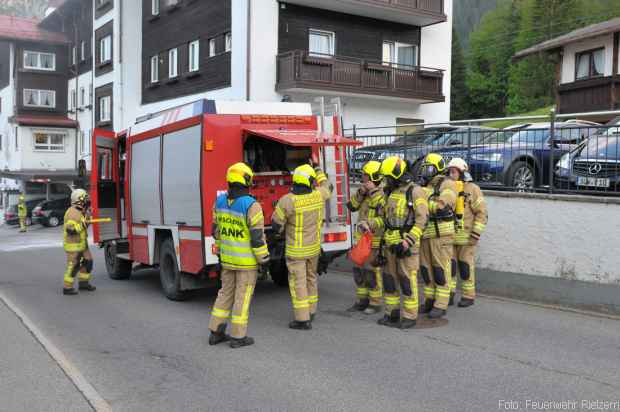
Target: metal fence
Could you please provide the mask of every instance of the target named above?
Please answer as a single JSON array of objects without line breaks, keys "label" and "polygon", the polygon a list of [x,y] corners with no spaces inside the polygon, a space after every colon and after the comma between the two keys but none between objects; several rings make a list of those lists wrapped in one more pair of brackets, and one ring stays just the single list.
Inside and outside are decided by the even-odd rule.
[{"label": "metal fence", "polygon": [[[393,133],[381,134],[382,130],[396,130],[404,125],[369,128],[356,127],[345,129],[345,133],[361,141],[364,145],[349,152],[350,176],[359,180],[361,167],[369,160],[382,160],[389,156],[396,155],[408,161],[414,177],[418,177],[422,161],[426,154],[433,152],[441,154],[446,161],[459,156],[467,161],[473,179],[485,189],[557,193],[571,193],[620,196],[620,117],[603,125],[587,119],[608,119],[620,115],[620,111],[566,114],[556,116],[552,111],[549,116],[537,116],[471,120],[446,123],[417,125],[421,129],[411,133]],[[480,124],[511,119],[513,125],[501,129],[486,127]]]}]

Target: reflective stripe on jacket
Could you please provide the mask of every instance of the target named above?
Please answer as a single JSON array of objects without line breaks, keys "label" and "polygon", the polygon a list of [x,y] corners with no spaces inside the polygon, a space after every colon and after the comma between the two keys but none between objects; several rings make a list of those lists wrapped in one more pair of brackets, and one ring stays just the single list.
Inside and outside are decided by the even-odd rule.
[{"label": "reflective stripe on jacket", "polygon": [[[252,196],[247,195],[239,197],[230,202],[228,198],[228,194],[222,194],[217,198],[214,210],[214,222],[217,227],[215,236],[220,252],[220,262],[222,266],[227,269],[238,270],[255,270],[258,266],[257,260],[251,242],[250,228],[248,224],[248,212],[252,206],[257,202]],[[265,253],[269,253],[268,252],[265,245]]]}]

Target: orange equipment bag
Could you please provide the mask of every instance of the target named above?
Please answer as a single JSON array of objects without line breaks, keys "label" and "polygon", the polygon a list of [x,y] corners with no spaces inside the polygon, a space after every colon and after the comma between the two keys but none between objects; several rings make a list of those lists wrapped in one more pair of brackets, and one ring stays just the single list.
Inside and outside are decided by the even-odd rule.
[{"label": "orange equipment bag", "polygon": [[350,250],[349,257],[354,264],[361,267],[365,265],[366,261],[370,258],[372,251],[372,232],[365,232],[355,246]]}]

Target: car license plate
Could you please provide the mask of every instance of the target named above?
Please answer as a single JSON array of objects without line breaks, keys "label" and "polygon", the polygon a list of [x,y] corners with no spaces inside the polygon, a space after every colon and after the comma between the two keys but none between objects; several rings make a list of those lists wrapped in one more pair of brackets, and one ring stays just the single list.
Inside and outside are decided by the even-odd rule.
[{"label": "car license plate", "polygon": [[577,181],[577,185],[582,186],[598,187],[603,188],[608,188],[610,185],[610,179],[606,178],[583,177],[578,177]]}]

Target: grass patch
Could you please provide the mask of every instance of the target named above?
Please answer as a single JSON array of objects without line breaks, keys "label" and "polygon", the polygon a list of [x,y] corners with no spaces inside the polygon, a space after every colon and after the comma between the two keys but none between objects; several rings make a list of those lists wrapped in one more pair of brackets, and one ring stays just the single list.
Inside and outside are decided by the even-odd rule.
[{"label": "grass patch", "polygon": [[[485,126],[501,129],[512,125],[526,123],[529,121],[525,120],[499,120],[497,121],[488,122],[483,124]],[[515,115],[513,116],[525,116],[544,115],[548,115],[553,107],[554,106],[550,106],[531,111],[526,113]],[[545,121],[543,120],[535,120],[538,121]]]}]

